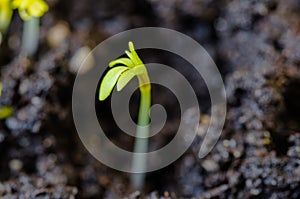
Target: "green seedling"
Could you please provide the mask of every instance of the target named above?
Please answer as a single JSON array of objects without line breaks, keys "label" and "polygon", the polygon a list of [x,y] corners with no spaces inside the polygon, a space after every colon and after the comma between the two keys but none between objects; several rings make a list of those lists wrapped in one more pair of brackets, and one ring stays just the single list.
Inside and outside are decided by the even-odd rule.
[{"label": "green seedling", "polygon": [[[8,106],[2,106],[4,107],[0,108],[0,119],[4,119],[7,118],[13,114],[13,110],[12,107]],[[2,89],[3,87],[1,82],[0,85],[0,98],[2,94]]]},{"label": "green seedling", "polygon": [[22,40],[22,51],[27,55],[31,56],[37,51],[39,35],[39,18],[43,16],[48,10],[49,9],[47,3],[43,0],[12,0],[12,1],[11,5],[13,9],[18,9],[19,14],[22,19],[23,19],[24,23],[23,33]]},{"label": "green seedling", "polygon": [[[110,70],[106,74],[103,79],[100,85],[99,96],[99,100],[102,101],[106,99],[111,93],[116,84],[117,91],[121,91],[134,77],[137,77],[139,84],[140,95],[141,94],[137,125],[136,133],[136,137],[134,145],[134,153],[147,153],[148,149],[149,122],[150,118],[149,118],[151,102],[151,87],[149,78],[147,70],[144,64],[139,57],[135,50],[132,42],[129,42],[129,51],[126,50],[125,52],[128,57],[124,58],[119,58],[109,63]],[[133,171],[139,169],[137,170],[146,171],[146,161],[145,156],[140,156],[137,155],[133,156],[132,169]],[[144,185],[145,172],[140,174],[132,174],[131,179],[132,186],[137,189],[139,189]]]},{"label": "green seedling", "polygon": [[11,18],[13,13],[13,9],[18,9],[19,14],[21,18],[22,18],[24,22],[24,26],[22,42],[22,51],[27,55],[32,56],[36,51],[38,46],[39,32],[39,18],[43,16],[49,9],[47,3],[43,0],[0,0],[0,44],[2,43],[3,35],[5,34],[8,27],[11,21]]}]

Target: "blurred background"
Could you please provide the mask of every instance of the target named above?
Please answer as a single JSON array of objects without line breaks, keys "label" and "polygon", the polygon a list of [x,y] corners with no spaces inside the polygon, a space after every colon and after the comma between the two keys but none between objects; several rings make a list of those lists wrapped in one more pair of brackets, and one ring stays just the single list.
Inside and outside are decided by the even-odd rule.
[{"label": "blurred background", "polygon": [[[1,80],[3,87],[0,103],[0,107],[9,106],[13,108],[13,115],[0,120],[0,198],[152,198],[271,198],[300,198],[300,70],[300,0],[122,0],[87,0],[83,1],[69,0],[48,0],[49,10],[40,20],[39,50],[30,58],[20,54],[23,23],[16,11],[0,47]],[[199,120],[200,130],[194,143],[184,155],[169,166],[161,170],[147,174],[144,190],[135,191],[129,184],[129,174],[116,171],[105,166],[92,157],[83,146],[74,127],[71,109],[73,82],[81,62],[96,45],[110,36],[125,30],[146,26],[165,27],[185,33],[203,45],[218,66],[225,84],[228,103],[227,117],[222,137],[209,155],[202,159],[196,157],[199,147],[210,120],[210,102],[205,83],[193,76],[193,71],[182,65],[183,61],[163,53],[158,56],[152,52],[145,52],[141,54],[146,63],[150,60],[180,68],[189,79],[197,93],[203,111]],[[150,147],[164,146],[174,135],[178,126],[178,105],[172,94],[156,88],[157,101],[165,106],[171,112],[161,135],[151,140]],[[121,135],[111,121],[109,101],[94,105],[108,115],[106,120],[100,121],[107,127],[111,140],[129,150],[133,140]],[[133,118],[136,108],[138,96],[132,98]]]}]

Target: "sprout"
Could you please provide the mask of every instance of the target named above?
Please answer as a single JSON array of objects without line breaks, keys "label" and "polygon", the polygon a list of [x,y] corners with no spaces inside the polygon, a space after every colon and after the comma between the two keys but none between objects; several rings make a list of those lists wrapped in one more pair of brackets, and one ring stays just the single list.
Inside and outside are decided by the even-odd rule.
[{"label": "sprout", "polygon": [[[143,153],[147,153],[148,149],[149,124],[149,120],[151,101],[151,87],[149,78],[147,70],[144,64],[139,57],[135,51],[133,43],[129,42],[129,51],[125,51],[127,58],[119,58],[109,63],[109,67],[111,68],[104,77],[101,83],[99,93],[99,100],[102,101],[106,99],[111,93],[117,83],[117,91],[121,91],[129,82],[132,78],[137,77],[139,82],[139,87],[141,95],[136,134],[136,137],[134,145],[134,153],[137,154]],[[134,155],[132,162],[132,171],[146,171],[146,156],[142,156]],[[137,189],[139,189],[144,185],[145,172],[140,174],[132,174],[131,179],[132,186]]]},{"label": "sprout", "polygon": [[18,9],[20,17],[24,20],[24,26],[22,42],[22,49],[25,54],[30,56],[32,55],[37,51],[39,35],[39,18],[45,14],[48,10],[49,9],[47,3],[43,0],[13,0],[12,2],[12,6],[14,9]]},{"label": "sprout", "polygon": [[22,48],[24,53],[28,55],[32,55],[36,52],[38,44],[39,30],[39,18],[45,14],[49,9],[47,3],[43,0],[0,0],[0,44],[1,44],[3,37],[6,32],[6,30],[10,23],[13,12],[13,9],[18,9],[19,15],[24,21],[24,26],[22,44]]}]

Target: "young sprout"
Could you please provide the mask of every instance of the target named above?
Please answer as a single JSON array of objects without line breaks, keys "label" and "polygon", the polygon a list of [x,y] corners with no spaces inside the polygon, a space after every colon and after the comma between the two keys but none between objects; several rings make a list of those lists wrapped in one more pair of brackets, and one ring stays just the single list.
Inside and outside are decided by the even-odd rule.
[{"label": "young sprout", "polygon": [[[12,107],[8,106],[2,106],[4,107],[0,108],[0,119],[4,119],[12,115],[13,114],[13,110]],[[0,98],[2,94],[2,83],[0,83]]]},{"label": "young sprout", "polygon": [[[99,100],[102,101],[106,99],[111,93],[116,84],[117,91],[121,91],[129,82],[132,78],[137,77],[139,84],[139,89],[141,94],[137,125],[135,142],[134,145],[134,153],[147,153],[148,149],[149,122],[150,118],[149,118],[151,102],[151,87],[149,78],[147,70],[144,64],[139,57],[135,51],[133,43],[129,42],[129,51],[124,51],[129,58],[119,58],[109,63],[109,67],[111,68],[104,77],[101,83],[99,93]],[[132,163],[132,170],[135,171],[135,170],[146,171],[146,161],[145,156],[134,155]],[[132,174],[131,179],[132,186],[137,189],[139,189],[144,185],[145,172],[140,174]]]},{"label": "young sprout", "polygon": [[12,0],[12,6],[14,9],[18,9],[19,14],[20,16],[24,21],[24,26],[22,42],[22,49],[25,54],[31,56],[36,52],[38,46],[39,32],[39,18],[45,14],[48,10],[49,9],[47,3],[43,0]]},{"label": "young sprout", "polygon": [[5,34],[8,27],[10,23],[13,12],[13,10],[11,6],[11,0],[0,0],[0,43],[1,45],[2,41],[4,34]]}]

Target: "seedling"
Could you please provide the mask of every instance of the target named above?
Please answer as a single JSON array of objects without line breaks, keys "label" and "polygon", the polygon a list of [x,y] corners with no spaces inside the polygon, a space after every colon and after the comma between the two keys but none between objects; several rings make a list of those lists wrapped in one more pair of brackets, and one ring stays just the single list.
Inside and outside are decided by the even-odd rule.
[{"label": "seedling", "polygon": [[22,42],[22,49],[25,54],[30,56],[34,54],[36,51],[38,46],[39,32],[39,18],[45,14],[48,10],[48,6],[46,2],[43,0],[13,0],[11,4],[12,8],[17,9],[21,18],[23,19],[24,23]]},{"label": "seedling", "polygon": [[5,34],[8,27],[11,21],[11,18],[13,13],[13,9],[18,9],[19,14],[21,18],[22,18],[24,22],[24,26],[22,42],[22,49],[25,54],[31,56],[36,52],[38,46],[39,30],[39,18],[44,15],[44,13],[48,11],[48,7],[47,3],[43,0],[0,0],[0,44],[2,43],[3,35]]},{"label": "seedling", "polygon": [[[139,57],[135,51],[133,43],[128,42],[130,52],[126,50],[125,52],[128,58],[119,58],[109,63],[109,67],[111,68],[104,77],[101,83],[99,93],[99,100],[102,101],[106,99],[111,93],[116,84],[117,91],[121,91],[129,82],[132,78],[137,77],[139,84],[139,88],[141,96],[140,100],[140,104],[137,123],[136,136],[134,147],[134,153],[147,153],[148,149],[149,122],[149,118],[151,102],[151,87],[149,78],[147,70],[144,64]],[[137,170],[146,171],[146,161],[145,156],[134,155],[132,165],[132,171]],[[132,174],[131,179],[132,186],[137,189],[140,189],[143,185],[145,176],[145,172],[140,174]]]}]

